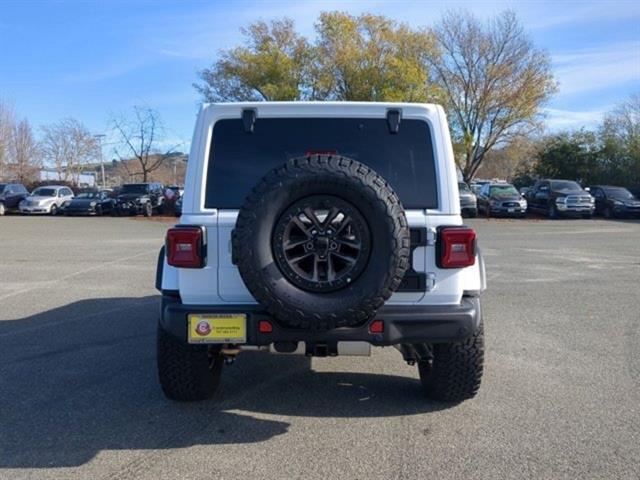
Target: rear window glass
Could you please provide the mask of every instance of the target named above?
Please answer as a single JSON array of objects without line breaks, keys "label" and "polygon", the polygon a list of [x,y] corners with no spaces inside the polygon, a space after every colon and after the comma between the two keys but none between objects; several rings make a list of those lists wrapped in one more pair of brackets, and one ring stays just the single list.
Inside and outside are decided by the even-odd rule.
[{"label": "rear window glass", "polygon": [[502,185],[498,186],[494,186],[490,187],[490,196],[495,197],[507,197],[517,195],[519,195],[518,191],[511,185]]},{"label": "rear window glass", "polygon": [[576,182],[570,181],[558,180],[560,181],[551,181],[551,189],[555,191],[581,191],[582,189]]},{"label": "rear window glass", "polygon": [[148,192],[149,188],[148,184],[127,184],[123,185],[120,191],[120,194],[144,194]]},{"label": "rear window glass", "polygon": [[427,123],[419,120],[402,120],[398,134],[390,134],[386,119],[310,118],[257,118],[252,133],[245,133],[241,119],[221,120],[214,125],[212,146],[210,154],[205,202],[206,208],[240,208],[249,192],[267,172],[293,158],[308,154],[329,152],[355,159],[371,167],[388,181],[400,198],[406,208],[437,208],[437,197],[435,167],[431,137]]}]

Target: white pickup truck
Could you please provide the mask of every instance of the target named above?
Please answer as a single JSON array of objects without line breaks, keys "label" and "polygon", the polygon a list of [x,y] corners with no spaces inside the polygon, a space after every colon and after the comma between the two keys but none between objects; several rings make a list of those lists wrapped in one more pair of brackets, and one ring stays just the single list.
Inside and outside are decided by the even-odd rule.
[{"label": "white pickup truck", "polygon": [[189,158],[180,223],[169,230],[158,260],[156,286],[162,295],[158,335],[158,364],[160,383],[167,397],[178,400],[208,399],[218,387],[222,367],[245,349],[314,356],[368,355],[372,346],[395,346],[408,364],[416,364],[426,396],[435,400],[457,402],[473,397],[479,389],[483,367],[484,342],[480,295],[485,288],[484,265],[474,230],[462,225],[456,170],[446,117],[441,106],[425,104],[337,102],[268,102],[205,104],[198,115]]}]

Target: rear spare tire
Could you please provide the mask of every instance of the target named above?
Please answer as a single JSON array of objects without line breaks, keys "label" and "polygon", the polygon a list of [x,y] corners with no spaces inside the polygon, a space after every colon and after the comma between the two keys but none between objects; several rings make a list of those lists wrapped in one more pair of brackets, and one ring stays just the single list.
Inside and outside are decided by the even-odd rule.
[{"label": "rear spare tire", "polygon": [[374,171],[355,160],[336,155],[312,155],[291,160],[268,173],[251,192],[240,211],[233,236],[233,255],[243,280],[250,292],[280,323],[293,327],[308,329],[325,329],[359,325],[369,320],[399,286],[409,263],[409,232],[403,207],[388,183]]}]

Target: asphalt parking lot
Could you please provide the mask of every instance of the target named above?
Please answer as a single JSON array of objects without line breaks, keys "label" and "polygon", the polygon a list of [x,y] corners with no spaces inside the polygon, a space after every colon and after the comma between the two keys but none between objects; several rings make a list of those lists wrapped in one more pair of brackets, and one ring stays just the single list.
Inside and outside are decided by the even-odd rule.
[{"label": "asphalt parking lot", "polygon": [[180,404],[164,400],[155,377],[155,327],[158,297],[153,287],[156,257],[168,222],[124,218],[39,218],[8,216],[0,219],[0,479],[125,478],[174,479],[263,478],[453,479],[468,478],[640,478],[640,222],[592,220],[468,220],[477,229],[487,263],[489,288],[484,298],[487,350],[486,373],[478,398],[456,406],[428,402],[422,398],[416,369],[404,364],[395,349],[377,349],[371,358],[308,359],[247,353],[225,370],[220,394],[208,403]]}]

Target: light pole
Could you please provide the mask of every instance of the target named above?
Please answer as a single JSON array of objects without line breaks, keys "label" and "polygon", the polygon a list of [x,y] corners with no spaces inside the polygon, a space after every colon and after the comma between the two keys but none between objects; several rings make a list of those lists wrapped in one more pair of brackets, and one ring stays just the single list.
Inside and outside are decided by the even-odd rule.
[{"label": "light pole", "polygon": [[103,159],[102,144],[102,139],[107,135],[103,134],[95,134],[94,137],[98,140],[100,156],[101,175],[102,177],[102,187],[104,188],[106,187],[105,174]]}]

